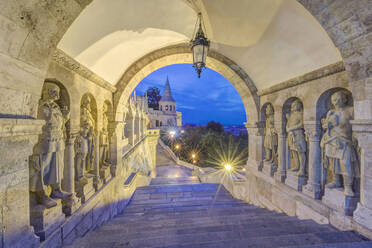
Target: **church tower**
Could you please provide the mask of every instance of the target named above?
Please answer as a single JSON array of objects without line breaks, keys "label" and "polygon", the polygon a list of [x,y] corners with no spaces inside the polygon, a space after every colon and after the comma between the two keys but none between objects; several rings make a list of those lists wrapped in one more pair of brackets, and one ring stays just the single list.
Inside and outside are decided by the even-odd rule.
[{"label": "church tower", "polygon": [[173,97],[172,94],[171,90],[168,75],[167,77],[163,94],[159,102],[159,109],[162,111],[169,113],[175,113],[176,111],[176,102]]}]

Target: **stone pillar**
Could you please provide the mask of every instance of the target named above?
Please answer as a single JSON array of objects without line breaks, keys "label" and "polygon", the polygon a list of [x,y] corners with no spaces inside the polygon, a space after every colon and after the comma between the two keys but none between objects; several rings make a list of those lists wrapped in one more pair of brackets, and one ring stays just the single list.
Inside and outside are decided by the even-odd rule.
[{"label": "stone pillar", "polygon": [[372,230],[372,165],[372,120],[353,120],[352,123],[353,132],[358,141],[358,144],[361,149],[361,153],[360,162],[361,173],[360,196],[360,201],[354,213],[354,218],[356,222]]},{"label": "stone pillar", "polygon": [[304,126],[306,135],[308,138],[308,180],[307,184],[303,188],[303,193],[315,199],[320,199],[321,195],[322,187],[321,189],[322,173],[321,156],[320,141],[321,137],[320,136],[320,126],[314,121],[304,121]]},{"label": "stone pillar", "polygon": [[66,192],[72,193],[72,196],[67,199],[63,201],[63,212],[68,216],[75,212],[79,208],[81,204],[80,199],[76,197],[75,190],[75,147],[74,149],[75,140],[79,134],[76,132],[71,133],[67,139],[65,151],[65,163],[63,183],[63,187]]},{"label": "stone pillar", "polygon": [[246,129],[247,127],[249,146],[247,166],[252,169],[257,170],[261,169],[262,165],[263,155],[263,124],[262,122],[259,122],[255,123],[245,123]]},{"label": "stone pillar", "polygon": [[[278,155],[278,166],[277,170],[275,174],[275,179],[279,181],[284,183],[286,175],[286,162],[287,148],[286,137],[286,133],[282,132],[278,132],[278,151],[277,149]],[[277,130],[281,130],[279,129],[277,128]]]},{"label": "stone pillar", "polygon": [[124,134],[125,122],[119,121],[115,121],[117,122],[112,122],[110,125],[110,132],[112,135],[110,141],[110,155],[112,164],[111,167],[111,174],[113,177],[117,175],[117,169],[121,167],[120,166],[122,162],[122,149],[124,149],[124,147],[122,146]]},{"label": "stone pillar", "polygon": [[134,117],[129,119],[127,125],[128,125],[127,134],[127,138],[129,139],[129,143],[130,145],[134,145],[135,144],[134,135],[135,137],[134,126],[135,124]]},{"label": "stone pillar", "polygon": [[29,158],[32,153],[34,147],[38,140],[38,136],[42,131],[42,127],[46,122],[43,120],[0,118],[0,185],[0,247],[23,247],[26,245],[30,247],[39,247],[39,238],[35,236],[30,226],[30,203],[29,180]]},{"label": "stone pillar", "polygon": [[99,141],[100,133],[98,130],[95,137],[94,136],[95,140],[94,158],[94,187],[97,192],[102,185],[102,181],[100,179],[100,152],[99,147],[100,143]]},{"label": "stone pillar", "polygon": [[146,140],[150,151],[149,153],[151,157],[149,161],[151,161],[151,166],[150,164],[151,172],[151,177],[154,178],[156,177],[156,158],[158,141],[160,136],[160,129],[150,129],[146,131],[147,136]]}]

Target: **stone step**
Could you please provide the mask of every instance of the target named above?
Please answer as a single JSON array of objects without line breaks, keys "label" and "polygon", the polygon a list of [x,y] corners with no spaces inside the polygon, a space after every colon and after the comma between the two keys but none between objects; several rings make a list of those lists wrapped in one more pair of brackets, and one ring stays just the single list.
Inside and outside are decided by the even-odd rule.
[{"label": "stone step", "polygon": [[218,199],[227,199],[234,200],[234,199],[230,194],[223,192],[219,192],[221,193],[214,194],[210,192],[173,192],[169,193],[159,193],[139,194],[135,194],[132,199],[131,202],[133,204],[151,204],[164,202],[175,201],[186,201],[195,200],[201,199],[199,200]]},{"label": "stone step", "polygon": [[181,192],[215,192],[215,194],[218,189],[221,191],[226,191],[224,187],[223,186],[219,186],[215,184],[187,184],[183,185],[152,185],[143,187],[139,187],[136,191],[137,194],[159,193]]},{"label": "stone step", "polygon": [[283,248],[371,248],[372,246],[372,241],[365,241],[363,242],[353,242],[347,243],[349,242],[344,243],[326,244],[312,245],[296,246],[288,246]]},{"label": "stone step", "polygon": [[190,177],[179,177],[173,178],[159,177],[152,179],[150,185],[169,185],[186,184],[199,184],[200,182],[198,178],[199,177],[192,176]]},{"label": "stone step", "polygon": [[[246,237],[238,240],[236,239],[228,239],[221,241],[205,242],[205,241],[195,244],[181,244],[181,243],[172,245],[152,246],[148,246],[146,247],[161,248],[221,248],[240,248],[244,247],[255,248],[271,248],[275,247],[296,248],[313,248],[328,247],[327,245],[333,245],[329,247],[336,248],[340,245],[346,245],[351,244],[350,248],[358,248],[358,246],[351,246],[357,244],[361,244],[368,243],[353,232],[348,231],[346,232],[334,231],[332,232],[322,232],[298,234],[277,235],[275,238],[270,236],[262,237],[258,236]],[[350,246],[341,246],[339,247],[345,248]],[[134,247],[138,247],[133,244],[129,243]],[[369,246],[360,246],[364,248]],[[312,244],[309,246],[305,245]]]},{"label": "stone step", "polygon": [[267,210],[253,206],[247,206],[243,205],[231,206],[227,209],[214,204],[214,206],[207,208],[205,206],[193,207],[178,207],[176,211],[176,209],[165,209],[154,210],[150,212],[129,213],[125,210],[123,211],[125,212],[116,218],[136,219],[141,218],[151,220],[167,219],[176,218],[195,218],[208,216],[212,217],[215,216],[238,215],[246,214],[249,215],[253,215],[263,213],[271,213]]},{"label": "stone step", "polygon": [[257,225],[264,224],[268,222],[267,218],[274,222],[283,221],[297,221],[298,218],[284,215],[266,215],[268,216],[260,215],[256,216],[248,215],[238,215],[236,216],[218,216],[218,218],[205,217],[193,218],[183,219],[185,218],[173,219],[168,219],[156,221],[149,222],[149,221],[138,220],[134,222],[129,222],[124,219],[119,220],[121,221],[110,222],[103,226],[98,229],[101,230],[109,230],[111,231],[122,230],[125,232],[133,232],[151,230],[157,229],[174,228],[181,228],[185,227],[189,228],[196,227],[212,226],[223,225],[240,225],[253,223]]},{"label": "stone step", "polygon": [[[202,211],[195,211],[182,213],[176,212],[169,214],[164,213],[160,214],[148,214],[144,215],[132,214],[128,215],[120,216],[111,221],[107,225],[111,223],[117,223],[126,222],[129,224],[134,224],[138,222],[156,223],[164,221],[171,221],[180,222],[184,220],[188,220],[191,222],[196,221],[200,218],[206,218],[218,220],[221,219],[229,218],[238,220],[239,218],[243,219],[268,218],[274,216],[268,210],[264,209],[258,209],[253,211],[246,208],[248,211],[245,212],[238,207],[235,209],[225,209],[221,211],[221,209],[214,209],[210,211],[206,212]],[[283,214],[276,214],[280,216],[286,216]],[[187,223],[187,221],[184,222]]]},{"label": "stone step", "polygon": [[206,199],[208,200],[200,200],[178,201],[173,201],[150,204],[142,204],[144,203],[129,205],[125,210],[126,212],[139,211],[149,211],[157,209],[177,208],[180,207],[202,207],[207,208],[216,207],[220,205],[223,205],[227,207],[232,206],[241,205],[245,205],[247,204],[243,202],[239,202],[231,201],[231,199],[219,199],[215,200],[211,199]]},{"label": "stone step", "polygon": [[[314,225],[308,225],[312,222],[305,221],[307,222],[282,223],[284,224],[273,226],[262,226],[258,227],[246,225],[238,226],[231,226],[227,227],[223,226],[198,228],[192,229],[180,229],[164,232],[156,230],[152,232],[143,232],[130,234],[119,232],[112,233],[109,235],[98,232],[88,237],[91,242],[100,241],[121,240],[124,236],[127,241],[128,239],[133,247],[163,247],[171,245],[186,244],[196,244],[210,242],[230,240],[237,240],[250,237],[252,238],[261,237],[271,237],[272,243],[279,235],[293,235],[292,238],[296,238],[294,234],[307,234],[319,232],[333,232],[334,229],[328,226],[320,226],[314,223]],[[281,225],[281,229],[277,227]],[[360,240],[352,240],[356,242]]]},{"label": "stone step", "polygon": [[[171,226],[160,228],[146,229],[138,230],[127,228],[117,228],[114,230],[99,229],[98,233],[94,235],[93,239],[99,240],[108,236],[114,239],[120,238],[122,236],[129,240],[140,239],[145,235],[146,239],[162,237],[177,236],[197,234],[208,233],[236,232],[248,232],[251,230],[263,230],[268,233],[267,229],[275,228],[275,226],[286,225],[288,229],[294,229],[301,228],[305,232],[313,232],[313,230],[319,231],[319,228],[317,224],[309,222],[299,222],[295,219],[286,220],[280,219],[270,219],[269,220],[258,222],[260,221],[246,221],[245,223],[235,224],[223,224],[205,225],[201,226],[195,225],[175,226]],[[336,231],[329,226],[324,226],[321,228],[325,231]]]}]

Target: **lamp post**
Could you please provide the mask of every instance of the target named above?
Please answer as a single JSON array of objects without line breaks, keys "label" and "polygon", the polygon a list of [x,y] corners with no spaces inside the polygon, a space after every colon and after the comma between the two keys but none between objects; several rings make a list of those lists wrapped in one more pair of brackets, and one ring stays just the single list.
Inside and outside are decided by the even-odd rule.
[{"label": "lamp post", "polygon": [[190,42],[190,46],[192,51],[193,57],[193,65],[198,75],[199,79],[203,68],[205,68],[206,64],[206,59],[210,44],[210,42],[205,35],[203,29],[203,22],[202,18],[201,13],[198,13],[198,17],[196,25],[196,27],[199,22],[198,30],[193,38]]}]

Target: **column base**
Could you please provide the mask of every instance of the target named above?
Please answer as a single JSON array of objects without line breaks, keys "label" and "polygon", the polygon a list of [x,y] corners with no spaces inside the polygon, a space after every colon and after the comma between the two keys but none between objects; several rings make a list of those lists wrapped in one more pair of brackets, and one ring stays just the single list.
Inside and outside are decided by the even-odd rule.
[{"label": "column base", "polygon": [[262,171],[265,175],[267,175],[271,177],[273,177],[275,172],[276,172],[277,168],[277,165],[272,162],[263,162]]},{"label": "column base", "polygon": [[303,193],[308,196],[316,200],[320,200],[321,198],[321,189],[319,184],[319,186],[315,186],[309,183],[305,184],[307,185],[303,185],[302,190]]},{"label": "column base", "polygon": [[88,177],[87,179],[86,177],[87,183],[85,184],[80,181],[76,182],[76,188],[77,196],[81,199],[81,203],[84,204],[95,192],[93,181],[93,177]]},{"label": "column base", "polygon": [[257,171],[261,171],[262,169],[261,162],[254,160],[250,159],[252,160],[248,160],[247,163],[247,169],[249,168],[254,170]]},{"label": "column base", "polygon": [[357,205],[357,209],[354,212],[353,217],[356,222],[361,225],[371,230],[372,230],[372,209],[368,208],[364,206],[359,202]]},{"label": "column base", "polygon": [[98,176],[94,176],[93,181],[95,191],[98,191],[103,185],[102,179],[101,181],[99,174]]},{"label": "column base", "polygon": [[111,166],[107,166],[109,167],[104,167],[100,169],[100,177],[103,181],[103,184],[106,184],[111,178],[111,169],[110,171]]},{"label": "column base", "polygon": [[307,177],[303,176],[299,176],[298,177],[297,172],[289,171],[287,171],[287,176],[285,182],[285,184],[296,190],[300,192],[302,192],[302,188],[304,184],[305,185],[307,181]]},{"label": "column base", "polygon": [[277,171],[274,175],[274,178],[278,181],[282,183],[284,183],[286,178],[286,172],[284,171],[285,172],[281,171]]},{"label": "column base", "polygon": [[326,188],[325,191],[322,201],[324,203],[330,207],[339,210],[340,212],[344,212],[346,216],[352,216],[354,211],[356,208],[359,201],[359,196],[355,196],[353,197],[344,195],[344,190],[343,188],[339,188],[333,189]]},{"label": "column base", "polygon": [[40,241],[44,241],[46,239],[63,223],[65,219],[65,215],[62,211],[62,203],[60,199],[56,200],[57,206],[48,209],[44,206],[39,204],[31,207],[30,218],[30,223],[34,228],[36,235],[40,237]]},{"label": "column base", "polygon": [[67,217],[73,214],[76,210],[80,208],[81,204],[81,199],[76,196],[75,197],[75,192],[73,195],[65,200],[62,201],[63,205],[63,211]]}]

